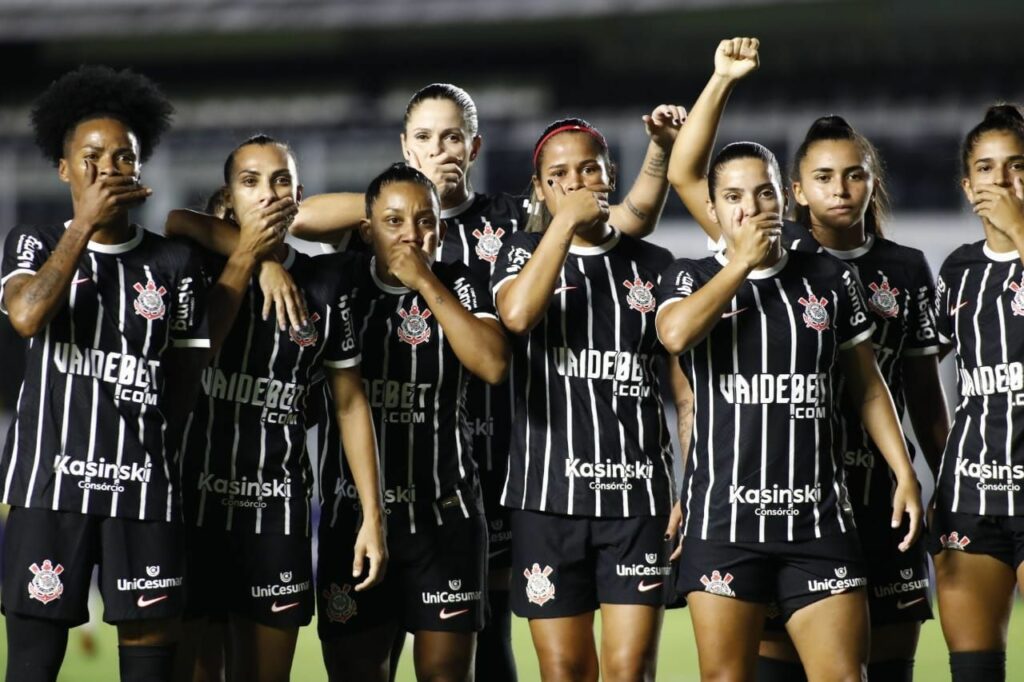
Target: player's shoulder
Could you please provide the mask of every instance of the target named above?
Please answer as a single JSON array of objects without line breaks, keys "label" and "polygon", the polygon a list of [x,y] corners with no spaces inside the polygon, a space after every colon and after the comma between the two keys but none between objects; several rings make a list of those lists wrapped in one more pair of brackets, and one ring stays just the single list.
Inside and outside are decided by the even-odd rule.
[{"label": "player's shoulder", "polygon": [[886,263],[898,264],[906,268],[918,268],[928,263],[922,250],[882,237],[874,237],[874,244],[868,255]]},{"label": "player's shoulder", "polygon": [[528,197],[501,192],[495,193],[485,193],[477,194],[473,205],[470,210],[500,218],[518,219],[526,213],[529,200]]},{"label": "player's shoulder", "polygon": [[192,265],[201,264],[205,262],[201,249],[189,240],[182,237],[170,237],[140,228],[141,236],[138,247],[138,253],[152,266],[164,267],[173,270],[180,270]]},{"label": "player's shoulder", "polygon": [[686,257],[674,259],[662,270],[661,279],[665,281],[686,276],[702,281],[706,281],[715,275],[723,267],[717,254],[698,258]]},{"label": "player's shoulder", "polygon": [[521,249],[525,249],[531,252],[536,249],[543,236],[543,233],[535,232],[518,231],[511,236],[506,240],[504,250]]},{"label": "player's shoulder", "polygon": [[620,243],[630,255],[630,257],[642,263],[655,271],[660,272],[673,262],[674,256],[668,249],[646,240],[635,238],[623,233],[620,238]]},{"label": "player's shoulder", "polygon": [[467,281],[475,284],[479,284],[479,278],[469,266],[461,261],[456,261],[444,262],[436,261],[432,266],[432,270],[441,282],[450,288]]},{"label": "player's shoulder", "polygon": [[65,225],[57,224],[18,223],[7,233],[6,240],[7,244],[14,246],[20,246],[27,239],[35,238],[44,246],[51,247],[58,241],[65,231]]},{"label": "player's shoulder", "polygon": [[795,274],[825,277],[837,277],[852,270],[851,266],[843,260],[823,251],[788,250],[786,256],[788,260],[785,268]]},{"label": "player's shoulder", "polygon": [[990,262],[985,253],[985,240],[980,240],[976,242],[963,244],[957,248],[947,256],[942,265],[940,271],[945,277],[948,273],[961,270],[982,264],[987,264]]}]

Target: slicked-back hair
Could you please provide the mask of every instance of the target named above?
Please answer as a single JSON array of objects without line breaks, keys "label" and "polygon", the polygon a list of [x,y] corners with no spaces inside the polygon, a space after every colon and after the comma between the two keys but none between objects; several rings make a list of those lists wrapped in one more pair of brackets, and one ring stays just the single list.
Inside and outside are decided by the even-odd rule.
[{"label": "slicked-back hair", "polygon": [[413,111],[422,101],[432,99],[444,99],[450,101],[461,109],[465,128],[472,138],[478,134],[479,126],[477,107],[470,95],[463,88],[447,83],[432,83],[418,90],[411,98],[406,108],[404,118],[404,125],[407,129]]},{"label": "slicked-back hair", "polygon": [[367,220],[371,218],[373,204],[380,195],[385,187],[396,183],[407,182],[419,185],[428,190],[440,208],[440,199],[435,185],[422,172],[403,162],[399,162],[391,165],[373,179],[370,183],[365,193],[365,207]]}]

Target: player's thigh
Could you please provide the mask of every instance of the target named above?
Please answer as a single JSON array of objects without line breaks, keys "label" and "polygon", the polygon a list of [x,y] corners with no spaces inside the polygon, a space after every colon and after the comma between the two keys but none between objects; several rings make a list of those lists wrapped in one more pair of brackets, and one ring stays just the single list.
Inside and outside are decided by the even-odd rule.
[{"label": "player's thigh", "polygon": [[227,648],[229,655],[227,669],[229,682],[287,682],[290,675],[299,630],[298,626],[284,627],[274,627],[232,614],[228,624],[228,643]]},{"label": "player's thigh", "polygon": [[533,619],[529,621],[531,636],[538,659],[542,678],[546,682],[558,681],[587,682],[596,681],[598,676],[598,660],[593,631],[594,619],[594,612],[590,611],[572,616]]},{"label": "player's thigh", "polygon": [[867,663],[869,643],[869,625],[867,599],[863,589],[856,589],[819,600],[797,610],[787,621],[787,630],[799,654],[808,678],[811,682],[828,680],[860,682],[863,669]]},{"label": "player's thigh", "polygon": [[602,678],[611,682],[618,680],[651,680],[655,678],[659,643],[664,611],[664,607],[632,604],[601,604],[602,627],[600,655]]},{"label": "player's thigh", "polygon": [[1012,596],[1018,577],[1006,563],[994,557],[983,554],[972,554],[961,551],[944,550],[934,557],[939,610],[943,633],[950,651],[981,651],[1004,650],[1007,644],[1007,628],[1012,606]]},{"label": "player's thigh", "polygon": [[321,633],[321,647],[323,658],[330,682],[388,682],[390,674],[390,663],[392,647],[400,628],[396,619],[389,622],[370,624],[363,624],[342,634],[335,634],[326,638]]},{"label": "player's thigh", "polygon": [[414,663],[417,679],[435,682],[460,682],[470,679],[476,650],[476,632],[450,632],[419,630],[414,632]]},{"label": "player's thigh", "polygon": [[756,667],[758,645],[762,635],[767,604],[706,592],[691,592],[687,597],[698,653],[700,673],[703,680],[752,680]]}]

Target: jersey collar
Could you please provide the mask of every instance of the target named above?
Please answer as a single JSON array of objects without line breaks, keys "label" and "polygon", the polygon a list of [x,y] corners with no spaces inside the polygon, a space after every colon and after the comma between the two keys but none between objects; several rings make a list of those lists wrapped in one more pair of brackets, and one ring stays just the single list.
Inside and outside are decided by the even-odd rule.
[{"label": "jersey collar", "polygon": [[845,261],[853,260],[867,254],[871,249],[875,242],[875,237],[873,233],[868,233],[863,244],[851,250],[843,250],[833,249],[826,247],[822,247],[825,251],[835,257]]},{"label": "jersey collar", "polygon": [[[116,244],[104,244],[90,240],[87,244],[87,248],[92,251],[99,253],[115,255],[124,253],[133,249],[139,245],[143,239],[144,235],[144,229],[133,223],[134,234],[130,239],[124,242]],[[65,230],[69,227],[72,221],[69,220],[64,223]]]},{"label": "jersey collar", "polygon": [[[747,279],[754,280],[770,278],[778,274],[785,266],[788,261],[789,255],[789,250],[783,249],[781,259],[770,268],[754,269],[747,275]],[[723,266],[730,263],[723,250],[714,254],[714,258]]]},{"label": "jersey collar", "polygon": [[386,283],[379,279],[376,273],[376,256],[370,258],[370,265],[369,263],[371,278],[375,285],[382,291],[388,294],[397,295],[402,295],[412,292],[409,288],[402,286],[398,287],[386,284]]},{"label": "jersey collar", "polygon": [[1001,262],[1008,262],[1016,260],[1020,258],[1019,251],[1015,250],[1006,252],[998,252],[991,249],[987,241],[985,241],[982,248],[985,256],[994,261]]},{"label": "jersey collar", "polygon": [[612,235],[606,240],[600,244],[591,246],[584,246],[570,245],[569,253],[574,255],[589,256],[600,255],[606,253],[615,247],[619,242],[621,238],[621,232],[611,226]]},{"label": "jersey collar", "polygon": [[470,192],[467,199],[459,205],[451,208],[441,210],[440,217],[443,220],[456,217],[466,212],[474,202],[476,197],[475,192]]}]

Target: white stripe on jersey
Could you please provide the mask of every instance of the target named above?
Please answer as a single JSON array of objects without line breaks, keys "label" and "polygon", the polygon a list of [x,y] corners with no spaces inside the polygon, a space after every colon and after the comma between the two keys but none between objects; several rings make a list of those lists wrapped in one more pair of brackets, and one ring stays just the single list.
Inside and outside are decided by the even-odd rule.
[{"label": "white stripe on jersey", "polygon": [[[767,317],[764,312],[758,287],[751,288],[760,323],[761,367],[759,371],[763,375],[768,374],[768,350]],[[768,404],[764,402],[761,406],[761,472],[759,485],[762,490],[768,488],[767,479],[768,464],[767,457]],[[759,534],[759,542],[765,542],[765,527],[766,523],[765,516],[761,515],[758,520]]]},{"label": "white stripe on jersey", "polygon": [[[713,378],[714,374],[713,357],[711,344],[706,344],[707,359],[708,421],[707,458],[709,481],[705,494],[701,534],[700,538],[706,538],[708,530],[710,502],[715,480],[713,461],[714,461],[714,395]],[[699,429],[695,428],[699,416],[698,405],[698,392],[699,388],[696,371],[694,371],[694,381],[692,386],[694,411],[693,420],[691,428],[691,439],[694,445],[691,449],[694,466],[694,474],[690,477],[687,494],[687,525],[689,521],[689,500],[691,499],[693,479],[700,465],[697,446]],[[689,352],[691,356],[691,367],[697,367],[695,353],[692,348]],[[731,310],[735,310],[736,302],[734,297],[730,304]]]},{"label": "white stripe on jersey", "polygon": [[[979,288],[978,296],[973,317],[973,325],[975,338],[979,341],[976,345],[976,361],[979,367],[983,365],[981,337],[979,318],[982,311],[983,296],[992,267],[989,263],[984,271]],[[978,458],[979,463],[984,463],[988,447],[986,435],[989,409],[989,397],[986,393],[982,399],[982,413],[979,420],[979,435],[982,443]],[[986,515],[986,490],[979,490],[979,515]]]},{"label": "white stripe on jersey", "polygon": [[[734,440],[732,482],[734,488],[738,487],[738,477],[740,442],[740,435],[742,431],[741,406],[737,400],[734,409]],[[738,315],[734,315],[731,319],[732,332],[733,372],[737,375],[741,374],[738,352]],[[736,542],[736,529],[738,510],[738,502],[732,502],[731,507],[731,517],[730,542]],[[736,301],[734,296],[731,308],[736,309]],[[709,467],[713,470],[713,463],[709,461]],[[708,398],[713,400],[713,392]]]},{"label": "white stripe on jersey", "polygon": [[[788,455],[789,465],[789,471],[788,484],[790,489],[795,489],[795,420],[789,420],[789,451]],[[775,278],[774,282],[784,305],[789,319],[790,329],[797,329],[795,317],[792,306],[779,279]],[[790,374],[795,375],[797,371],[797,340],[795,334],[790,334]],[[787,525],[788,539],[791,543],[794,538],[794,520],[793,516],[787,516]]]},{"label": "white stripe on jersey", "polygon": [[[640,449],[640,453],[648,454],[644,430],[644,425],[639,401],[636,402],[636,415],[638,427],[638,442]],[[654,496],[652,479],[648,478],[646,483],[650,504],[649,510],[651,515],[655,515],[656,509]],[[641,328],[640,335],[642,339],[646,336],[647,324],[647,315],[641,315]],[[639,274],[635,260],[631,261],[631,267],[635,278],[639,278]],[[657,386],[657,381],[656,377],[652,377],[652,382]],[[673,481],[672,475],[668,475],[666,480]],[[668,474],[664,461],[664,457],[661,458]],[[660,420],[660,424],[664,424],[664,420]]]},{"label": "white stripe on jersey", "polygon": [[[563,341],[568,340],[567,329],[567,293],[564,267],[559,276],[559,282],[561,305],[561,332]],[[568,479],[567,514],[571,516],[574,512],[575,477],[570,475]],[[566,418],[567,436],[567,448],[566,459],[574,458],[573,449],[573,443],[572,418]],[[568,371],[563,378],[563,382],[566,398],[566,406],[571,405],[571,395]],[[595,417],[594,428],[596,434],[597,426]],[[588,381],[588,387],[593,385]],[[600,451],[596,447],[594,451]]]},{"label": "white stripe on jersey", "polygon": [[[813,504],[814,530],[816,538],[821,538],[819,501],[815,500]],[[843,533],[845,528],[843,522],[843,513],[840,507],[842,496],[838,494],[839,490],[837,481],[834,486],[837,493],[836,504],[836,515]],[[814,449],[816,453],[820,451],[821,445],[820,420],[814,419]],[[822,345],[822,335],[818,333],[816,345],[816,356],[815,367],[821,367]],[[820,489],[820,457],[815,457],[814,489]],[[801,278],[808,296],[814,295],[807,278]],[[838,299],[833,293],[833,301]],[[831,431],[831,418],[828,425]],[[831,438],[829,442],[835,442]],[[830,391],[832,385],[830,381]]]},{"label": "white stripe on jersey", "polygon": [[[602,260],[608,277],[609,287],[612,294],[614,315],[614,348],[618,356],[622,348],[621,335],[621,310],[614,276],[608,256],[604,256]],[[625,438],[624,427],[619,416],[617,395],[613,390],[612,395],[612,411],[618,427],[618,444],[612,451],[618,450],[621,454],[620,460],[624,468],[628,465],[625,449]],[[628,491],[624,488],[621,492],[623,507],[623,516],[630,516],[631,512],[629,506]],[[642,440],[638,445],[642,448]]]},{"label": "white stripe on jersey", "polygon": [[[264,477],[264,468],[266,461],[266,447],[267,433],[265,421],[260,420],[260,451],[256,475],[261,490]],[[280,333],[274,333],[274,340],[267,368],[267,378],[272,382],[274,378],[274,367],[279,349]],[[257,534],[262,533],[262,509],[257,505],[255,516],[255,530]],[[288,517],[289,511],[289,505],[285,503],[285,535],[289,534],[290,526]],[[302,350],[300,345],[298,358],[301,358]],[[288,455],[283,458],[283,463],[287,463]],[[288,442],[288,449],[290,452],[290,442]],[[285,468],[285,475],[287,478],[287,472]],[[251,290],[248,296],[252,296]],[[287,428],[285,434],[287,439]]]},{"label": "white stripe on jersey", "polygon": [[[33,463],[33,467],[25,498],[26,504],[31,500],[39,464],[41,449],[42,430],[44,420],[40,417],[43,413],[47,392],[44,390],[40,390],[39,402],[38,406],[39,414],[36,438],[36,445]],[[49,344],[50,328],[48,324],[44,336],[44,346],[42,362],[41,379],[41,386],[47,386],[47,374],[49,358]]]},{"label": "white stripe on jersey", "polygon": [[[1005,449],[1007,466],[1012,469],[1012,458],[1013,408],[1012,401],[1007,400],[1006,419],[1006,436]],[[1008,357],[1007,338],[1003,305],[997,307],[1000,323],[1000,343],[1002,360],[1005,365],[1009,362]],[[1007,508],[1009,516],[1015,516],[1014,496],[1012,490],[1007,490]],[[1003,288],[1007,289],[1012,281],[1016,280],[1016,263],[1012,263],[1009,274]]]},{"label": "white stripe on jersey", "polygon": [[[248,372],[248,365],[255,326],[255,302],[253,297],[249,296],[249,320],[240,372],[244,374]],[[239,400],[235,405],[234,434],[231,454],[230,475],[231,480],[237,479],[237,463],[240,440],[240,421],[242,404]],[[227,511],[226,524],[226,530],[231,531],[233,523],[233,515],[234,507],[230,506]]]},{"label": "white stripe on jersey", "polygon": [[[69,417],[73,379],[72,373],[66,373],[65,378],[65,387],[63,411],[60,445],[62,454],[66,453],[69,424]],[[75,309],[78,285],[77,280],[77,268],[76,275],[70,286],[69,303],[69,326],[71,339],[76,339],[75,316]],[[52,509],[55,511],[59,509],[60,490],[63,476],[61,471],[58,467],[55,472],[55,480],[54,493],[52,499]]]},{"label": "white stripe on jersey", "polygon": [[[594,457],[596,463],[600,463],[602,459],[600,443],[600,432],[596,404],[596,400],[593,382],[589,380],[587,382],[590,402],[594,436]],[[593,306],[587,305],[588,329],[588,348],[595,348]],[[600,517],[602,513],[602,492],[599,488],[595,493],[595,515]],[[592,300],[592,294],[590,278],[584,278],[587,301]],[[580,272],[584,272],[583,259],[578,258],[578,268]]]},{"label": "white stripe on jersey", "polygon": [[[120,337],[120,347],[122,355],[127,354],[128,350],[127,341],[125,337],[126,305],[124,266],[120,258],[116,259],[118,278],[118,329]],[[126,423],[117,409],[118,419],[118,433],[116,461],[119,466],[123,460]],[[111,498],[110,516],[117,517],[119,496],[117,491],[113,491]],[[144,516],[145,503],[148,491],[144,482],[140,487],[140,514]],[[148,452],[145,459],[145,465],[149,465],[151,461]],[[147,277],[149,272],[147,267]]]},{"label": "white stripe on jersey", "polygon": [[[206,428],[206,446],[204,456],[204,460],[203,471],[210,471],[210,464],[212,445],[212,431],[213,419],[208,417]],[[203,527],[205,519],[205,509],[207,497],[207,492],[204,488],[200,490],[200,498],[198,507],[197,522],[197,527]],[[209,395],[208,400],[207,415],[213,415],[215,407],[213,395]],[[217,352],[212,364],[216,367],[220,365],[224,345],[223,344]],[[184,457],[184,449],[187,441],[183,438],[182,441],[182,451]]]},{"label": "white stripe on jersey", "polygon": [[[96,436],[98,431],[97,424],[98,398],[98,380],[94,378],[92,382],[92,397],[89,444],[87,454],[87,461],[92,462],[95,451]],[[97,313],[94,338],[94,348],[99,346],[103,315],[103,307],[102,298],[97,295]],[[98,267],[94,256],[90,252],[89,256],[93,274],[93,285],[98,287]],[[87,513],[90,490],[86,489],[83,493],[82,502],[82,514]],[[44,348],[44,381],[41,385],[45,386],[45,366],[47,362],[47,355]],[[49,340],[47,335],[46,348],[49,348]],[[121,320],[125,319],[122,314]]]},{"label": "white stripe on jersey", "polygon": [[[542,481],[540,511],[546,511],[547,495],[549,480],[551,451],[552,445],[551,416],[551,397],[547,389],[551,384],[549,373],[549,364],[545,359],[544,366],[544,389],[543,393],[546,413],[545,430],[544,463],[544,471]],[[544,338],[548,338],[548,320],[546,315],[542,322],[544,326]]]},{"label": "white stripe on jersey", "polygon": [[[170,521],[170,517],[172,505],[172,495],[174,478],[171,474],[169,457],[165,451],[165,455],[162,460],[167,488],[167,520]],[[145,416],[148,407],[144,402],[140,407],[138,422],[139,443],[145,443]],[[142,356],[147,357],[149,352],[152,336],[152,320],[147,318],[145,335],[143,343]],[[143,482],[140,500],[139,516],[140,520],[145,518],[145,500],[148,489],[148,482]],[[147,264],[144,268],[148,281],[154,279],[150,268]],[[118,259],[119,275],[123,281],[123,265],[121,259]],[[120,464],[123,453],[119,447],[118,464]],[[150,463],[150,457],[147,451],[146,463]],[[124,289],[122,285],[122,298]]]}]

